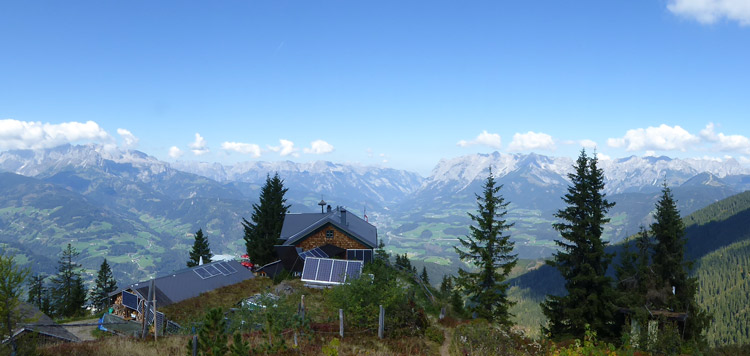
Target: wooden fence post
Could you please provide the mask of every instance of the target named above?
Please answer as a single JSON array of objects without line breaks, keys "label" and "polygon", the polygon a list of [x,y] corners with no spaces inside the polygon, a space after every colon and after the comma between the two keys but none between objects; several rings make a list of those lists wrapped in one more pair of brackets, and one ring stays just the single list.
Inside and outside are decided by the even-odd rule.
[{"label": "wooden fence post", "polygon": [[343,309],[339,309],[340,330],[339,333],[341,338],[345,337],[344,336],[344,320]]},{"label": "wooden fence post", "polygon": [[385,313],[384,308],[381,304],[379,307],[379,317],[378,336],[381,339],[385,338],[384,337],[384,315]]}]

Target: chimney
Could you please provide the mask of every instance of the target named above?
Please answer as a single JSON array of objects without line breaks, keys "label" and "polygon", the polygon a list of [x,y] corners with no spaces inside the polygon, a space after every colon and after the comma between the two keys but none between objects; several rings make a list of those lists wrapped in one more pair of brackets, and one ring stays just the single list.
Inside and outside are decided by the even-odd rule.
[{"label": "chimney", "polygon": [[340,210],[341,218],[341,223],[346,226],[347,224],[346,216],[346,212],[345,208],[341,207],[338,209]]}]

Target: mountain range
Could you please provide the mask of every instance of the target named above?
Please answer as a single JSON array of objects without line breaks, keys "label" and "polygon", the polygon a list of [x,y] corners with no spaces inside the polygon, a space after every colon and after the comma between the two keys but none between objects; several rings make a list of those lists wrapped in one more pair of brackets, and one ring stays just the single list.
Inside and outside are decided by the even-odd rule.
[{"label": "mountain range", "polygon": [[[233,165],[185,161],[167,163],[141,152],[94,145],[66,145],[51,149],[3,151],[0,156],[0,241],[19,251],[42,272],[52,273],[60,249],[70,241],[81,253],[81,262],[92,272],[105,256],[113,263],[118,281],[127,282],[181,268],[186,260],[193,233],[203,227],[215,254],[240,255],[244,249],[240,220],[248,217],[266,176],[278,172],[289,190],[286,196],[293,212],[315,212],[321,199],[367,216],[379,228],[379,236],[394,253],[408,253],[412,258],[446,266],[453,265],[455,240],[467,234],[470,221],[466,212],[476,211],[475,195],[491,170],[503,187],[500,192],[510,202],[508,220],[516,223],[511,233],[520,257],[543,257],[552,254],[557,235],[551,228],[554,212],[562,206],[561,196],[565,193],[573,162],[572,158],[525,154],[477,154],[441,160],[427,178],[409,171],[320,161],[311,163],[279,162],[245,162]],[[750,171],[732,159],[723,161],[633,156],[621,159],[599,161],[605,175],[608,198],[618,204],[609,212],[612,219],[605,234],[613,243],[636,231],[639,225],[647,223],[662,184],[672,187],[682,212],[688,214],[709,204],[750,188]]]}]

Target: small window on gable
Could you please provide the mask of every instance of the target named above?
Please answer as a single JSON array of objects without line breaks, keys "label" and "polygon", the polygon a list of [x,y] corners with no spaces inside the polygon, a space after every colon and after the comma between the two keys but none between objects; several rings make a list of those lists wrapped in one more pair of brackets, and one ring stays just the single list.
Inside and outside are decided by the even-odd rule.
[{"label": "small window on gable", "polygon": [[326,233],[326,238],[332,239],[334,236],[334,231],[332,230],[327,230]]}]

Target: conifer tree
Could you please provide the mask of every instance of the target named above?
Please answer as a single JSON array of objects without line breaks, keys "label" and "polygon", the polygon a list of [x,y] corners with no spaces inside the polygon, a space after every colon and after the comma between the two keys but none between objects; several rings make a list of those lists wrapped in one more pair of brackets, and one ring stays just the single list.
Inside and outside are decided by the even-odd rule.
[{"label": "conifer tree", "polygon": [[253,212],[251,216],[251,222],[243,218],[244,238],[246,245],[246,249],[251,262],[257,265],[263,265],[275,261],[274,245],[278,244],[284,219],[290,205],[285,205],[286,200],[284,196],[288,189],[283,187],[283,181],[276,172],[273,178],[267,176],[266,181],[261,190],[258,204],[253,204]]},{"label": "conifer tree", "polygon": [[563,239],[555,241],[560,249],[548,263],[557,268],[565,280],[566,296],[549,296],[542,304],[542,309],[549,322],[544,331],[554,338],[584,338],[586,324],[601,337],[605,339],[614,339],[618,332],[614,321],[615,313],[614,300],[616,296],[612,284],[611,278],[605,275],[612,256],[604,251],[606,244],[602,239],[603,226],[610,220],[604,216],[614,204],[607,201],[603,192],[604,184],[602,170],[598,168],[597,158],[587,156],[583,149],[574,166],[574,172],[567,175],[572,183],[562,200],[568,205],[554,215],[562,221],[553,225]]},{"label": "conifer tree", "polygon": [[[636,322],[645,327],[648,317],[648,311],[642,306],[647,305],[647,294],[649,289],[653,287],[653,273],[651,272],[650,259],[651,244],[649,235],[645,227],[641,226],[640,230],[633,241],[626,241],[624,244],[620,253],[620,264],[615,267],[615,273],[617,280],[617,290],[618,294],[617,303],[618,306],[627,308],[630,312],[628,316],[622,315],[617,318],[618,322],[624,326],[628,319],[632,322]],[[643,338],[639,344],[643,344],[647,339],[645,333],[641,335]],[[630,244],[635,241],[634,247]]]},{"label": "conifer tree", "polygon": [[689,271],[692,267],[692,262],[686,261],[684,254],[685,237],[685,227],[681,218],[671,191],[665,182],[662,191],[662,195],[656,206],[654,221],[650,226],[655,242],[653,257],[653,266],[657,290],[666,291],[667,298],[665,302],[657,303],[656,307],[682,312],[687,312],[688,316],[684,329],[684,339],[702,341],[702,333],[708,325],[708,315],[697,303],[695,299],[697,292],[697,278],[689,276]]},{"label": "conifer tree", "polygon": [[189,259],[187,263],[187,267],[194,267],[199,265],[201,257],[202,257],[204,263],[211,263],[213,255],[211,252],[208,240],[203,234],[202,229],[200,229],[195,233],[194,240],[194,244],[189,254]]},{"label": "conifer tree", "polygon": [[445,297],[449,296],[453,288],[452,280],[452,276],[447,275],[443,275],[443,278],[441,282],[440,289],[441,294]]},{"label": "conifer tree", "polygon": [[80,253],[69,243],[64,250],[58,264],[58,272],[51,280],[52,285],[51,289],[53,314],[60,316],[68,317],[82,314],[86,298],[86,290],[81,275],[81,265],[74,261]]},{"label": "conifer tree", "polygon": [[424,284],[430,285],[428,274],[426,270],[426,266],[423,266],[423,269],[421,273],[420,277]]},{"label": "conifer tree", "polygon": [[32,305],[36,307],[40,310],[46,313],[47,311],[43,310],[44,304],[44,300],[46,296],[48,291],[44,284],[45,276],[38,274],[33,274],[29,280],[29,286],[27,302]]},{"label": "conifer tree", "polygon": [[509,300],[507,294],[508,286],[505,280],[513,267],[517,262],[517,255],[512,254],[514,244],[510,239],[510,235],[506,233],[513,225],[505,220],[508,204],[499,192],[503,185],[497,185],[490,168],[489,175],[483,187],[483,195],[476,195],[478,210],[477,214],[468,214],[476,226],[470,225],[471,234],[465,238],[458,238],[462,248],[454,247],[460,259],[473,263],[478,267],[478,271],[472,273],[459,269],[457,283],[467,296],[467,303],[470,312],[493,323],[506,326],[512,325],[510,307],[515,303]]},{"label": "conifer tree", "polygon": [[90,300],[91,303],[97,311],[101,311],[107,308],[108,304],[108,298],[109,294],[117,290],[117,283],[114,277],[111,269],[106,259],[105,258],[100,266],[95,283],[94,289],[91,291]]},{"label": "conifer tree", "polygon": [[[198,355],[203,356],[225,355],[230,351],[227,345],[228,339],[226,332],[227,323],[225,319],[221,308],[214,308],[209,310],[205,315],[203,324],[198,333],[198,346],[197,344]],[[187,347],[188,355],[192,355],[193,344],[190,338]]]}]

